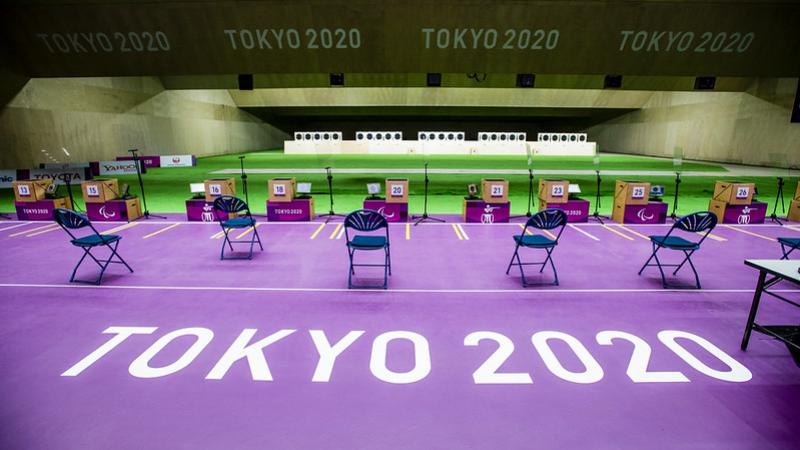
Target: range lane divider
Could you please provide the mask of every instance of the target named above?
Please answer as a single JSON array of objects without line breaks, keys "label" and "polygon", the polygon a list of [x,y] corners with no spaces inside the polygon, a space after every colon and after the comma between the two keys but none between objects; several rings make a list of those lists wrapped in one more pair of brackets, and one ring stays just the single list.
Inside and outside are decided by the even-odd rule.
[{"label": "range lane divider", "polygon": [[315,231],[310,237],[311,240],[315,239],[320,232],[324,229],[327,224],[326,223],[322,223]]},{"label": "range lane divider", "polygon": [[26,223],[22,223],[6,227],[2,228],[0,228],[0,232],[13,229],[27,225],[28,225],[34,222],[24,222]]},{"label": "range lane divider", "polygon": [[569,227],[596,241],[599,241],[600,239],[589,233],[583,230],[579,227],[573,224],[568,224]]},{"label": "range lane divider", "polygon": [[52,223],[48,223],[48,224],[30,229],[28,229],[18,232],[9,235],[9,237],[14,237],[32,232],[33,232],[54,226],[59,226],[56,224]]},{"label": "range lane divider", "polygon": [[774,242],[776,241],[776,239],[746,230],[742,229],[738,227],[734,227],[729,225],[721,225],[721,226],[738,232],[756,237],[766,240]]},{"label": "range lane divider", "polygon": [[635,239],[605,224],[600,225],[605,229],[622,237],[631,241]]},{"label": "range lane divider", "polygon": [[405,228],[405,238],[406,240],[410,240],[410,223],[407,222]]},{"label": "range lane divider", "polygon": [[42,234],[61,229],[60,225],[56,225],[56,226],[29,234],[24,237],[33,237]]},{"label": "range lane divider", "polygon": [[462,224],[456,224],[460,232],[464,239],[464,240],[468,240],[470,239],[468,235],[462,226]]},{"label": "range lane divider", "polygon": [[180,225],[180,223],[174,223],[154,232],[147,235],[143,236],[143,239],[147,239],[174,228]]},{"label": "range lane divider", "polygon": [[[723,242],[727,241],[727,239],[717,235],[710,233],[708,235],[708,238],[721,242]],[[698,232],[697,234],[702,236],[703,235],[706,233],[702,232]]]},{"label": "range lane divider", "polygon": [[236,239],[239,239],[247,235],[252,232],[255,228],[259,227],[262,223],[256,223],[254,226],[248,227],[245,231],[240,234],[236,236]]},{"label": "range lane divider", "polygon": [[625,225],[619,224],[618,223],[617,227],[627,232],[637,236],[648,241],[651,239],[647,236],[634,230],[624,226]]},{"label": "range lane divider", "polygon": [[129,222],[129,223],[107,230],[104,231],[99,234],[103,235],[107,235],[110,234],[130,228],[134,227],[139,225],[139,222]]},{"label": "range lane divider", "polygon": [[455,225],[457,224],[452,224],[452,227],[454,231],[457,236],[458,240],[463,240],[463,238],[459,230],[459,228]]},{"label": "range lane divider", "polygon": [[329,239],[335,239],[336,237],[343,225],[340,221],[334,229],[332,233],[330,234]]}]

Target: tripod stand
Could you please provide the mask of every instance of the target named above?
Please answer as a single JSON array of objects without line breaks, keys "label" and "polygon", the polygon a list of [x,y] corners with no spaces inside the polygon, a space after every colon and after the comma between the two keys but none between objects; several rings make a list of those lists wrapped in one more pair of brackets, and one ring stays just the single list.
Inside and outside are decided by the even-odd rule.
[{"label": "tripod stand", "polygon": [[429,179],[428,174],[428,164],[427,161],[424,165],[424,206],[422,215],[413,215],[411,220],[415,220],[414,226],[427,221],[442,222],[446,221],[440,218],[430,217],[427,212],[428,192]]},{"label": "tripod stand", "polygon": [[327,179],[329,191],[330,209],[328,213],[320,215],[319,217],[326,217],[325,223],[327,223],[334,217],[345,217],[344,215],[335,213],[334,208],[333,183],[333,179],[331,167],[325,167],[327,175]]},{"label": "tripod stand", "polygon": [[595,206],[594,211],[592,215],[593,218],[602,224],[604,224],[603,218],[608,218],[599,214],[599,209],[601,200],[600,199],[600,193],[601,179],[599,170],[595,170],[596,174],[596,185]]},{"label": "tripod stand", "polygon": [[140,164],[140,160],[138,156],[138,149],[131,149],[127,151],[132,154],[132,155],[136,170],[141,193],[143,205],[143,218],[148,219],[152,216],[157,218],[166,219],[166,217],[152,214],[151,215],[147,207],[145,191],[142,177],[141,172]]},{"label": "tripod stand", "polygon": [[681,182],[680,176],[680,172],[676,172],[675,187],[673,204],[673,208],[672,212],[670,216],[674,222],[677,218],[676,210],[678,206],[679,192],[679,186]]},{"label": "tripod stand", "polygon": [[778,201],[780,200],[781,205],[783,214],[785,211],[785,206],[783,192],[784,181],[783,177],[777,177],[778,183],[778,187],[776,195],[776,199],[774,204],[772,213],[770,216],[771,221],[778,223],[779,225],[783,225],[783,224],[776,214],[777,212]]},{"label": "tripod stand", "polygon": [[82,211],[75,202],[72,190],[71,185],[73,174],[68,172],[64,172],[56,176],[59,180],[63,181],[66,186],[68,195],[70,202],[71,208],[76,211]]},{"label": "tripod stand", "polygon": [[527,212],[523,215],[519,215],[509,216],[509,220],[523,217],[530,218],[532,214],[531,210],[533,201],[533,182],[534,178],[533,174],[532,169],[528,168],[529,175],[528,198]]}]

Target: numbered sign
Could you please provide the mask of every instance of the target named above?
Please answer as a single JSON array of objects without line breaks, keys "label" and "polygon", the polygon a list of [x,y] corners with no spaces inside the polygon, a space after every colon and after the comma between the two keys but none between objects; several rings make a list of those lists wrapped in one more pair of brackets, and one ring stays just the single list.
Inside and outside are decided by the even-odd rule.
[{"label": "numbered sign", "polygon": [[738,186],[736,190],[736,198],[739,199],[743,199],[748,198],[749,194],[749,187],[747,186]]},{"label": "numbered sign", "polygon": [[17,190],[19,195],[22,196],[29,196],[31,195],[30,191],[30,187],[27,185],[22,184],[17,186]]},{"label": "numbered sign", "polygon": [[273,185],[273,194],[276,196],[285,196],[286,194],[286,185],[277,183]]},{"label": "numbered sign", "polygon": [[634,186],[632,189],[632,199],[641,199],[645,197],[645,188],[642,186]]},{"label": "numbered sign", "polygon": [[88,185],[87,184],[86,189],[87,196],[92,197],[99,197],[100,193],[97,185]]},{"label": "numbered sign", "polygon": [[491,186],[491,197],[503,197],[504,193],[504,186],[502,185],[496,184]]},{"label": "numbered sign", "polygon": [[399,184],[395,185],[391,185],[391,190],[390,195],[393,197],[402,197],[404,194],[404,186]]},{"label": "numbered sign", "polygon": [[209,190],[209,194],[213,196],[218,196],[222,195],[222,189],[220,184],[209,184],[208,186]]},{"label": "numbered sign", "polygon": [[564,193],[564,186],[559,184],[555,184],[551,186],[551,196],[554,197],[563,197]]}]

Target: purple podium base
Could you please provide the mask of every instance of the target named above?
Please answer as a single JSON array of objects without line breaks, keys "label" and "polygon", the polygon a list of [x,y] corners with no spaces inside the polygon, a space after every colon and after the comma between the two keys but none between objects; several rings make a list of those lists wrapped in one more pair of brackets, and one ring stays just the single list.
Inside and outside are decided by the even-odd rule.
[{"label": "purple podium base", "polygon": [[383,215],[387,220],[387,222],[404,222],[408,221],[408,203],[388,203],[383,199],[372,199],[366,198],[363,203],[363,208],[377,211]]},{"label": "purple podium base", "polygon": [[267,201],[266,205],[268,221],[312,221],[314,214],[313,199],[295,199],[289,202],[281,202]]},{"label": "purple podium base", "polygon": [[213,203],[206,202],[204,198],[198,199],[190,199],[186,200],[186,216],[188,221],[211,222],[216,222],[219,218],[225,221],[225,214],[218,212],[216,216],[213,207]]},{"label": "purple podium base", "polygon": [[724,212],[723,223],[730,224],[761,224],[765,222],[768,207],[767,203],[759,202],[751,202],[751,205],[727,205]]},{"label": "purple podium base", "polygon": [[464,201],[463,217],[465,222],[470,223],[483,223],[487,224],[494,223],[505,223],[509,221],[510,213],[510,202],[502,203],[487,203],[482,200],[465,200]]},{"label": "purple podium base", "polygon": [[625,207],[623,223],[628,224],[662,224],[666,223],[667,211],[668,207],[666,202],[649,202],[645,205],[626,205]]},{"label": "purple podium base", "polygon": [[86,211],[88,218],[92,221],[127,221],[138,218],[137,217],[131,218],[128,217],[128,210],[126,200],[122,199],[117,199],[113,200],[110,200],[103,203],[86,203]]},{"label": "purple podium base", "polygon": [[67,206],[68,200],[64,201],[63,199],[46,199],[33,202],[19,202],[15,201],[15,204],[18,220],[41,221],[49,221],[54,219],[54,209],[59,207],[66,208]]},{"label": "purple podium base", "polygon": [[590,202],[582,199],[571,199],[566,203],[546,203],[546,207],[549,208],[561,209],[566,213],[568,222],[573,223],[588,222]]}]

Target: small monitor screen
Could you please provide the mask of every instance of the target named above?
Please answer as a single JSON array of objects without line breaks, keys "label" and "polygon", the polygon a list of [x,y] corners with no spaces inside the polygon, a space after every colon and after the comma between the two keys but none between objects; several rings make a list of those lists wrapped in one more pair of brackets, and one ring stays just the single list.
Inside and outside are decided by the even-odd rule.
[{"label": "small monitor screen", "polygon": [[368,194],[374,195],[379,194],[381,190],[380,185],[381,187],[380,183],[369,183],[368,182],[367,187]]},{"label": "small monitor screen", "polygon": [[307,182],[303,182],[301,183],[297,183],[297,193],[300,194],[310,194],[311,192],[311,188],[312,184]]},{"label": "small monitor screen", "polygon": [[204,183],[190,183],[190,192],[193,193],[204,193],[205,191],[205,187]]},{"label": "small monitor screen", "polygon": [[580,194],[581,192],[580,186],[577,184],[569,184],[568,189],[568,193],[571,194]]}]

